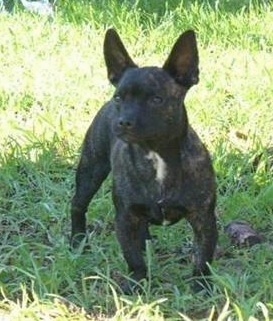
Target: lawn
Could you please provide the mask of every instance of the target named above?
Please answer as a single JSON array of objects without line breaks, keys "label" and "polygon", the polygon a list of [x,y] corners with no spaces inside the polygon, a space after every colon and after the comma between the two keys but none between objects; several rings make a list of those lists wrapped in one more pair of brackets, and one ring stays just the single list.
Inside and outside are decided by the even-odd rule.
[{"label": "lawn", "polygon": [[[0,320],[177,320],[273,320],[273,114],[272,110],[273,90],[273,6],[271,1],[227,0],[195,1],[95,0],[91,1],[58,0],[53,20],[27,13],[16,3],[13,14],[0,13],[0,290]],[[131,55],[139,65],[162,65],[177,37],[188,28],[196,30],[200,57],[200,82],[189,91],[186,102],[190,122],[209,149],[217,176],[218,192],[217,212],[219,232],[219,243],[215,260],[211,266],[213,285],[209,294],[193,293],[190,287],[192,232],[184,220],[171,227],[152,227],[153,241],[147,244],[147,261],[151,277],[144,285],[142,295],[125,296],[119,292],[119,280],[128,273],[114,233],[114,211],[111,199],[111,180],[106,181],[93,201],[87,214],[90,249],[82,253],[81,249],[71,252],[69,247],[70,227],[70,200],[73,194],[75,173],[83,137],[92,119],[103,103],[112,97],[113,88],[107,80],[102,51],[104,33],[109,26],[117,29]],[[234,246],[225,231],[225,225],[234,220],[244,220],[263,236],[262,242],[251,247]]]}]

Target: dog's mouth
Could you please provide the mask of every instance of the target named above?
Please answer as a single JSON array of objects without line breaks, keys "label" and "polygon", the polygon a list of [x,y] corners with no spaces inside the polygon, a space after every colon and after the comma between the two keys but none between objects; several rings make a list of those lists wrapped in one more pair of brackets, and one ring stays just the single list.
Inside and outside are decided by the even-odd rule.
[{"label": "dog's mouth", "polygon": [[138,135],[131,131],[124,131],[118,130],[116,133],[117,137],[122,140],[128,143],[137,143],[143,140],[138,136]]},{"label": "dog's mouth", "polygon": [[155,135],[146,135],[146,136],[142,134],[142,135],[130,131],[130,132],[122,132],[117,133],[117,137],[126,143],[132,144],[136,144],[143,147],[143,148],[147,148],[150,149],[157,145],[160,142],[162,142],[162,140],[159,136]]},{"label": "dog's mouth", "polygon": [[138,130],[138,129],[134,127],[132,128],[125,128],[115,127],[114,132],[117,137],[118,138],[127,143],[133,143],[148,146],[152,146],[166,140],[166,137],[162,135],[159,135],[157,132],[151,131],[148,132],[143,129],[142,130]]}]

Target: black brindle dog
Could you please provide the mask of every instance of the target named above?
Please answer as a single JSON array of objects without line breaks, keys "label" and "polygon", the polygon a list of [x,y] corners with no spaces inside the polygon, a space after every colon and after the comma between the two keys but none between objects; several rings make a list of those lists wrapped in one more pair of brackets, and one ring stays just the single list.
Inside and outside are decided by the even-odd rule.
[{"label": "black brindle dog", "polygon": [[[212,262],[217,239],[217,233],[215,213],[215,179],[210,157],[205,147],[189,124],[184,104],[185,95],[192,85],[198,83],[198,51],[194,31],[187,31],[179,37],[162,68],[154,67],[139,68],[132,60],[115,30],[111,29],[106,32],[104,44],[104,53],[109,79],[116,89],[112,99],[102,107],[88,130],[85,138],[76,176],[76,192],[72,201],[72,245],[76,246],[84,238],[86,231],[86,221],[85,214],[91,200],[111,170],[113,177],[113,200],[116,211],[116,233],[132,278],[137,282],[146,277],[146,267],[143,256],[146,240],[150,238],[149,224],[170,225],[184,218],[191,224],[194,233],[195,245],[194,276],[205,285],[206,281],[203,277],[210,274],[208,263]],[[130,292],[131,284],[127,283],[123,287],[124,292]]]}]

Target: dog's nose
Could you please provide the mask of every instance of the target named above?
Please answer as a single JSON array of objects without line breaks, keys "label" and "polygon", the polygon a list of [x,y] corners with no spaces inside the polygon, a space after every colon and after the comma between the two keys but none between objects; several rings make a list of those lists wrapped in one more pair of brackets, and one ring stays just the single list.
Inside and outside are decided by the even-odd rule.
[{"label": "dog's nose", "polygon": [[131,120],[121,117],[119,120],[118,124],[120,128],[127,129],[131,129],[133,126],[133,122]]}]

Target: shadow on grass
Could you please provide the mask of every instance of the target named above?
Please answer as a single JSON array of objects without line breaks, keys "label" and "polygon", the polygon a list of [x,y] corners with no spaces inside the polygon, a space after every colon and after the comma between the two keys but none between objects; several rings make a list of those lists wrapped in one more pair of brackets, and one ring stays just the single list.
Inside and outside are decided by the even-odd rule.
[{"label": "shadow on grass", "polygon": [[[7,142],[7,153],[1,156],[0,179],[0,285],[9,299],[21,299],[21,283],[27,287],[30,300],[33,289],[40,299],[48,298],[48,293],[63,297],[96,314],[102,311],[108,315],[113,315],[116,309],[109,283],[112,275],[125,269],[111,223],[112,218],[99,214],[95,219],[104,223],[96,226],[90,236],[92,248],[87,254],[73,253],[69,250],[69,225],[68,208],[74,181],[75,158],[63,140],[56,138],[51,141],[35,141],[24,147],[13,141]],[[212,305],[225,299],[224,295],[219,289],[228,289],[235,301],[242,299],[237,296],[236,274],[241,276],[245,270],[252,272],[251,282],[248,286],[249,278],[237,279],[247,297],[252,293],[261,280],[260,272],[256,274],[252,266],[258,260],[263,267],[268,258],[268,248],[262,246],[251,251],[236,250],[228,251],[229,257],[222,257],[214,262],[218,271],[215,277],[219,293],[213,298],[195,298],[189,293],[184,295],[185,284],[191,265],[187,246],[182,249],[181,243],[186,244],[191,233],[183,222],[172,229],[158,231],[158,241],[154,246],[156,253],[152,267],[153,286],[150,293],[147,293],[147,301],[160,297],[169,298],[162,306],[166,313],[175,315],[178,309],[196,315],[199,310],[204,314]],[[247,212],[256,201],[248,192],[248,186],[253,186],[251,175],[256,175],[257,169],[267,163],[268,156],[266,149],[254,165],[249,154],[227,152],[224,148],[221,153],[218,149],[218,158],[221,163],[216,164],[220,181],[223,185],[221,198],[226,198],[226,206],[232,210],[232,202],[235,210],[250,203],[250,207],[245,209],[247,218],[254,222],[254,226],[264,226],[259,215]],[[109,186],[93,201],[92,210],[96,213],[109,212]],[[269,204],[263,199],[257,204],[257,211],[262,210],[262,204]],[[242,185],[236,183],[236,177],[250,181]],[[262,193],[262,187],[258,183],[256,192]],[[267,276],[272,279],[272,273],[268,267]],[[272,290],[268,287],[264,290],[267,295]],[[232,194],[238,194],[236,204]],[[97,275],[104,275],[106,279],[100,279]]]}]

